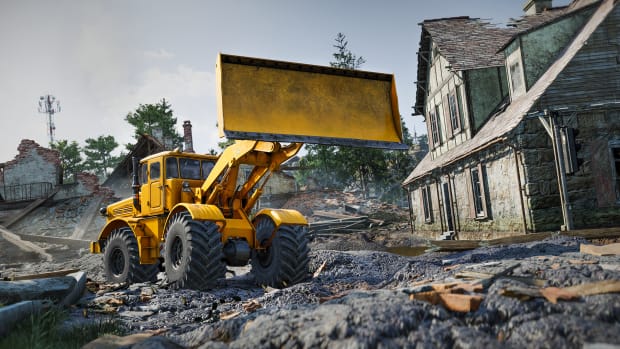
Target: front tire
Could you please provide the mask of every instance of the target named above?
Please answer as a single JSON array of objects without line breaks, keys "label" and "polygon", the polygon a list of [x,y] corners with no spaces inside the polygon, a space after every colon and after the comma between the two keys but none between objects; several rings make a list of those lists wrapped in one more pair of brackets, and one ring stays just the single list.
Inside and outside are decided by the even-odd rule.
[{"label": "front tire", "polygon": [[[283,225],[278,228],[275,236],[271,242],[271,245],[264,250],[254,250],[251,261],[252,267],[252,272],[258,284],[279,288],[285,287],[302,281],[306,278],[308,273],[309,253],[308,241],[305,227],[301,226]],[[266,244],[272,233],[275,228],[274,222],[268,217],[259,217],[255,225],[256,229],[257,241],[262,245]]]},{"label": "front tire", "polygon": [[155,264],[150,265],[146,264],[140,264],[139,250],[136,238],[130,228],[126,227],[122,227],[112,231],[105,245],[104,254],[104,269],[106,276],[108,282],[117,283],[135,283],[151,281],[156,281],[158,270],[158,266]]},{"label": "front tire", "polygon": [[202,290],[214,288],[218,279],[225,276],[226,269],[223,260],[221,237],[216,224],[212,222],[204,222],[193,220],[187,211],[174,215],[167,229],[163,255],[165,272],[168,280],[173,288],[186,288]]}]

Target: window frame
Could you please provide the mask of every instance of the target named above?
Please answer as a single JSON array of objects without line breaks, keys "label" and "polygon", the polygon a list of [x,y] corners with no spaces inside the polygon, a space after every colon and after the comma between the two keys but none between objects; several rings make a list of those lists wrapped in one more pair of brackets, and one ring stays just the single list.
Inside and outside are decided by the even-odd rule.
[{"label": "window frame", "polygon": [[455,90],[452,90],[448,95],[448,106],[450,117],[449,116],[450,122],[450,126],[452,129],[452,133],[455,134],[462,132],[462,127],[460,117],[458,101],[457,95]]},{"label": "window frame", "polygon": [[437,105],[429,111],[429,122],[431,137],[431,144],[433,148],[437,147],[437,146],[441,145],[441,135],[439,127],[438,116],[438,110]]}]

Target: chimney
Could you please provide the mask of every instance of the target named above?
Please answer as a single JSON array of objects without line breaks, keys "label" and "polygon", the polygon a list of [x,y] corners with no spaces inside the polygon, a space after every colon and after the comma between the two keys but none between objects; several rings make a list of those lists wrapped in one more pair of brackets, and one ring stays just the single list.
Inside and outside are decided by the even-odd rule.
[{"label": "chimney", "polygon": [[525,15],[529,16],[530,15],[538,14],[548,9],[552,9],[552,0],[527,0],[524,5],[523,9],[525,13]]},{"label": "chimney", "polygon": [[184,141],[184,150],[185,152],[194,153],[193,145],[192,126],[190,121],[186,119],[183,123],[183,127],[184,133],[183,137]]}]

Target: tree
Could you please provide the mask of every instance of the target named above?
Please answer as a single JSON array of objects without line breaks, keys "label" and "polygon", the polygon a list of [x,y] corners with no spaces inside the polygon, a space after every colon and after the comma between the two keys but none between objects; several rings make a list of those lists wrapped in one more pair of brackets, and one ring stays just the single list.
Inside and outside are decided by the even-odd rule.
[{"label": "tree", "polygon": [[[158,140],[162,142],[166,148],[170,149],[178,147],[182,145],[183,139],[176,129],[177,118],[173,117],[173,111],[170,104],[164,98],[158,104],[140,104],[136,110],[127,114],[125,120],[131,125],[135,127],[134,139],[138,140],[142,135],[147,134],[153,136],[157,136]],[[128,144],[126,149],[131,150],[133,145]]]},{"label": "tree", "polygon": [[[300,162],[301,170],[297,178],[303,183],[307,183],[309,178],[313,178],[322,187],[342,188],[356,184],[366,196],[373,192],[383,200],[395,202],[403,198],[404,192],[401,187],[401,182],[409,174],[420,159],[406,151],[340,146],[306,145],[307,155]],[[334,61],[329,63],[333,67],[344,69],[359,69],[365,62],[365,58],[354,55],[348,48],[348,42],[344,34],[338,33],[335,39],[335,45],[336,51],[333,55]],[[414,141],[403,123],[403,132],[404,142],[411,147]]]},{"label": "tree", "polygon": [[83,170],[83,161],[78,143],[75,140],[70,143],[66,140],[60,140],[51,144],[51,148],[59,151],[60,155],[61,165],[63,172],[63,182],[69,183],[71,182],[75,182],[77,173]]},{"label": "tree", "polygon": [[345,35],[342,33],[338,33],[335,39],[336,43],[333,47],[337,48],[337,52],[332,54],[335,60],[336,61],[330,62],[330,66],[338,68],[355,70],[360,68],[366,61],[362,56],[358,57],[355,55],[347,48],[348,42]]},{"label": "tree", "polygon": [[95,139],[91,138],[85,139],[86,145],[83,149],[86,159],[84,164],[86,169],[98,175],[103,180],[108,174],[108,169],[114,168],[117,165],[121,158],[112,155],[111,152],[118,147],[118,143],[115,141],[114,137],[110,135],[111,136],[100,136]]}]

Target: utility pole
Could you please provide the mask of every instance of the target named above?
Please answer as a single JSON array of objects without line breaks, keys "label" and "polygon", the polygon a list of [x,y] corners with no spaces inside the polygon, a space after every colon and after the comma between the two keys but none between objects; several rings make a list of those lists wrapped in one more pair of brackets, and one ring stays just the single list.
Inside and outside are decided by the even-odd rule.
[{"label": "utility pole", "polygon": [[41,113],[45,113],[48,115],[47,126],[48,132],[50,139],[50,145],[54,143],[55,127],[53,117],[54,114],[61,111],[60,102],[52,95],[40,96],[39,102],[39,106],[38,111]]}]

